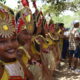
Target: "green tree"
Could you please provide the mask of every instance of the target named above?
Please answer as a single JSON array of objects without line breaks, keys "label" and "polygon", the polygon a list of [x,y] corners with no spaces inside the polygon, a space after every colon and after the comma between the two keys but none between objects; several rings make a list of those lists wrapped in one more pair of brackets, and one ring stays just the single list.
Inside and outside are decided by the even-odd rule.
[{"label": "green tree", "polygon": [[44,12],[45,13],[54,13],[55,15],[59,15],[62,11],[66,10],[70,10],[75,12],[80,10],[80,0],[46,0],[48,1],[45,0],[42,1],[46,1],[46,4],[48,5],[43,5],[43,9],[45,8],[47,9],[43,10]]},{"label": "green tree", "polygon": [[5,5],[6,1],[7,0],[0,0],[0,2],[4,3]]}]

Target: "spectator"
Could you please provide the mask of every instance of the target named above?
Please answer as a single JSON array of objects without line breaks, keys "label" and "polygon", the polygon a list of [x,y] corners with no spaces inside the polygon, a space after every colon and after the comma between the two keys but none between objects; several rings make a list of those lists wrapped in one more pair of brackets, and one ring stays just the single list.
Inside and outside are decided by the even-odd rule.
[{"label": "spectator", "polygon": [[[69,38],[69,68],[71,68],[76,69],[78,61],[78,54],[75,53],[77,48],[76,47],[77,44],[75,39],[76,37],[76,33],[78,32],[79,26],[79,21],[75,20],[73,23],[73,27],[70,31]],[[77,53],[78,53],[78,52],[77,51]]]}]

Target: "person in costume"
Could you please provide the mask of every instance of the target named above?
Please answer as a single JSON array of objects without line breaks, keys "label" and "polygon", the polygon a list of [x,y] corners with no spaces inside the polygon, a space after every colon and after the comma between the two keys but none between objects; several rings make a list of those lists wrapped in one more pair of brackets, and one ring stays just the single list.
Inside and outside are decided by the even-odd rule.
[{"label": "person in costume", "polygon": [[[41,48],[43,48],[41,49],[41,54],[43,54],[41,56],[43,55],[43,57],[41,59],[43,63],[43,66],[46,66],[44,67],[46,69],[43,71],[47,73],[45,75],[48,75],[48,78],[47,78],[47,76],[46,76],[46,78],[51,80],[51,76],[53,75],[50,73],[52,69],[53,69],[54,67],[53,67],[53,64],[54,64],[54,60],[53,59],[55,59],[53,58],[52,60],[52,57],[51,56],[52,56],[52,53],[50,49],[50,47],[52,45],[52,43],[50,39],[46,38],[44,27],[45,26],[45,19],[42,13],[39,14],[38,22],[37,22],[37,37],[39,37],[39,40],[40,38],[44,40],[40,40],[41,42],[40,42],[40,46],[43,46]],[[42,37],[40,37],[41,35]],[[47,51],[49,51],[47,52]],[[47,53],[47,54],[46,54]],[[53,68],[52,67],[53,67]]]},{"label": "person in costume", "polygon": [[60,38],[60,45],[61,55],[62,53],[63,43],[63,39],[64,27],[64,23],[58,23],[58,27],[59,27],[58,33]]},{"label": "person in costume", "polygon": [[[42,65],[43,75],[43,80],[52,80],[53,78],[51,72],[51,71],[53,68],[52,69],[53,62],[51,61],[53,61],[51,56],[53,56],[48,54],[50,54],[50,50],[49,46],[48,42],[49,44],[48,40],[45,39],[42,35],[38,35],[36,38],[36,39],[40,46],[40,56]],[[51,59],[50,60],[50,58],[51,58]]]},{"label": "person in costume", "polygon": [[[53,64],[54,64],[54,60],[53,60],[54,58],[52,59],[51,55],[52,56],[52,52],[50,53],[51,50],[50,50],[50,47],[52,44],[51,40],[49,38],[46,38],[46,36],[45,33],[47,33],[48,30],[46,30],[46,32],[45,32],[45,28],[47,27],[47,29],[48,29],[48,25],[45,19],[45,17],[43,16],[43,13],[40,11],[37,18],[37,16],[36,27],[37,27],[37,37],[42,36],[44,38],[44,41],[42,39],[41,42],[42,44],[40,44],[40,47],[42,45],[42,47],[43,49],[41,50],[41,52],[45,56],[42,58],[42,61],[43,61],[43,59],[46,59],[44,60],[43,65],[45,64],[46,69],[43,71],[46,72],[46,74],[44,74],[49,76],[49,78],[46,77],[48,79],[52,77],[47,74],[51,74],[50,71],[53,70],[54,67],[53,67]],[[46,54],[47,51],[46,50],[49,50],[48,54]],[[45,61],[48,61],[48,62]],[[46,64],[46,63],[48,63]],[[45,71],[45,70],[47,70]],[[41,37],[40,37],[41,38]],[[42,45],[43,44],[43,45]],[[44,46],[43,45],[44,45]],[[45,51],[45,52],[44,52]],[[49,53],[50,53],[50,54]],[[53,67],[53,68],[52,67]]]},{"label": "person in costume", "polygon": [[0,3],[0,8],[1,6],[0,11],[0,80],[30,80],[28,79],[33,80],[32,77],[32,75],[29,71],[25,65],[25,63],[21,57],[20,60],[17,56],[18,50],[17,52],[19,45],[17,41],[16,31],[15,24],[14,14],[13,10],[12,10],[6,6]]},{"label": "person in costume", "polygon": [[[37,39],[36,39],[39,36],[40,33],[42,35],[41,32],[42,31],[42,28],[41,25],[39,25],[40,24],[40,20],[43,18],[41,17],[42,16],[41,13],[40,14],[38,14],[38,16],[37,16],[37,22],[36,22],[36,26],[37,26],[37,32],[36,32],[37,34],[32,37],[32,39],[29,40],[29,42],[27,41],[28,37],[26,36],[31,33],[28,33],[25,36],[26,37],[26,40],[25,40],[25,47],[27,45],[29,47],[30,46],[29,51],[26,49],[26,51],[28,51],[29,54],[32,53],[33,56],[31,56],[31,59],[29,60],[30,63],[29,63],[29,68],[30,68],[30,70],[31,70],[34,76],[35,80],[52,80],[49,78],[49,75],[50,75],[49,73],[45,76],[46,73],[45,73],[46,71],[45,71],[45,67],[43,68],[43,65],[41,60],[41,56],[40,55],[41,54],[40,47],[41,44],[38,43]],[[27,31],[26,32],[29,32],[30,30],[26,28]],[[28,45],[28,43],[30,43],[31,42],[31,45]],[[22,38],[19,38],[20,40],[22,40]],[[26,27],[30,27],[26,25]],[[25,18],[23,19],[24,22]],[[20,33],[22,36],[21,36],[22,37],[23,35]],[[22,12],[23,14],[26,14]],[[21,19],[21,16],[20,16]],[[28,24],[28,23],[25,23]],[[21,30],[22,33],[22,30]],[[25,16],[25,17],[27,17]],[[38,56],[36,57],[36,56]],[[37,58],[37,57],[39,57]],[[44,73],[44,75],[43,74]],[[41,29],[40,28],[41,28]],[[39,30],[40,29],[40,30]],[[27,47],[26,47],[27,48]],[[46,78],[45,78],[46,77]]]},{"label": "person in costume", "polygon": [[[42,80],[42,69],[40,63],[41,63],[40,59],[39,55],[40,56],[39,48],[37,48],[36,49],[36,45],[38,47],[38,43],[35,41],[35,37],[34,36],[32,37],[34,30],[33,21],[33,17],[31,12],[29,8],[30,7],[25,6],[27,7],[25,7],[17,13],[16,17],[18,30],[17,33],[18,31],[18,40],[20,44],[22,47],[19,47],[19,50],[22,50],[27,52],[27,56],[29,56],[31,57],[27,59],[29,60],[24,60],[26,61],[26,65],[32,73],[34,77],[35,80]],[[32,17],[27,17],[30,16]]]},{"label": "person in costume", "polygon": [[[26,46],[26,49],[31,48],[29,47],[31,44],[31,42],[30,42],[32,38],[32,36],[34,29],[33,24],[33,20],[32,13],[29,7],[26,5],[24,8],[19,11],[16,15],[16,24],[18,36],[18,40],[20,44],[24,46],[26,42],[28,46]],[[28,54],[31,56],[32,56],[32,54]]]},{"label": "person in costume", "polygon": [[[47,53],[47,49],[48,47],[47,48],[44,48],[45,46],[48,46],[46,38],[45,38],[45,30],[44,30],[44,26],[45,26],[45,19],[43,15],[42,11],[38,11],[36,6],[36,1],[35,0],[33,2],[34,7],[35,7],[36,11],[35,11],[35,14],[37,14],[37,16],[34,15],[36,24],[35,24],[35,29],[37,30],[35,32],[36,32],[36,38],[35,39],[37,42],[39,42],[39,46],[40,46],[40,58],[41,58],[41,63],[42,63],[42,70],[43,70],[43,80],[48,80],[49,79],[49,80],[53,80],[51,78],[50,72],[48,68],[49,61],[48,61],[48,64],[46,64],[46,59],[48,59],[49,60],[47,56],[44,61],[44,58],[45,56],[42,55],[44,54],[45,51],[45,55]],[[37,40],[37,39],[39,39]],[[38,41],[38,40],[40,40]],[[43,46],[43,45],[45,45]],[[42,47],[41,47],[42,46]],[[41,48],[42,48],[42,49]],[[42,56],[43,56],[43,57]]]},{"label": "person in costume", "polygon": [[49,27],[49,31],[46,35],[50,42],[52,42],[52,45],[51,45],[54,59],[54,70],[56,69],[56,65],[57,67],[60,62],[60,56],[59,43],[59,36],[57,34],[55,27],[55,25],[54,25],[52,20],[50,20]]}]

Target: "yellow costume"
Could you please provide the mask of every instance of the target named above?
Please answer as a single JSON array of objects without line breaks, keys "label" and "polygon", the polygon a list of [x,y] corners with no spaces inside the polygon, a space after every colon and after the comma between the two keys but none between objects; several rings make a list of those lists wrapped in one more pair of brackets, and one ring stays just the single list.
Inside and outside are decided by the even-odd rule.
[{"label": "yellow costume", "polygon": [[57,33],[53,34],[52,33],[48,33],[47,36],[52,40],[53,46],[53,54],[55,57],[55,64],[56,62],[55,67],[56,67],[60,60],[61,54],[59,43],[59,35]]},{"label": "yellow costume", "polygon": [[31,46],[32,54],[36,55],[34,54],[40,55],[40,50],[35,49],[37,48],[36,45],[36,43],[39,47],[40,48],[39,44],[40,46],[40,43],[38,41],[37,43],[36,36],[33,36],[32,39],[32,45]]},{"label": "yellow costume", "polygon": [[41,64],[40,55],[40,44],[36,39],[37,36],[33,36],[32,38],[32,42],[31,47],[32,55],[33,53],[36,58],[32,60],[35,60],[36,61],[34,65],[33,61],[32,64],[29,65],[29,68],[32,73],[33,73],[35,80],[43,80],[42,68]]},{"label": "yellow costume", "polygon": [[41,38],[43,40],[42,43],[38,40],[38,42],[39,42],[42,49],[43,50],[39,52],[41,52],[41,55],[40,56],[43,62],[48,69],[53,70],[54,66],[55,66],[55,62],[53,53],[51,49],[49,47],[53,45],[53,43],[51,39],[49,38],[45,38],[41,35],[38,35],[37,38]]},{"label": "yellow costume", "polygon": [[[10,55],[6,57],[8,58],[6,58],[4,55],[5,55],[5,51],[4,54],[3,56],[0,56],[0,72],[1,73],[0,78],[0,80],[26,80],[27,78],[26,70],[27,71],[25,64],[25,59],[27,62],[27,57],[25,54],[21,59],[21,60],[18,59],[16,55],[17,51],[16,53],[17,46],[15,50],[13,47],[13,41],[11,41],[13,37],[17,37],[16,36],[15,21],[14,14],[13,10],[7,7],[0,3],[0,38],[3,42],[3,40],[7,40],[6,41],[5,41],[6,45],[3,44],[3,47],[4,49],[7,44],[8,48],[7,46],[6,51],[8,54],[12,53],[15,54],[15,57],[10,58]],[[11,61],[6,62],[4,62],[8,59],[13,60],[11,59],[15,58],[14,61],[10,62]],[[8,38],[9,39],[11,46],[8,46],[7,41]],[[11,52],[8,52],[7,48],[14,51]],[[15,38],[14,42],[17,43],[16,38]],[[5,49],[1,50],[4,51],[4,50]],[[5,58],[3,59],[1,59],[1,58]],[[1,48],[1,44],[0,46]]]},{"label": "yellow costume", "polygon": [[29,54],[26,50],[24,46],[20,46],[19,49],[20,50],[24,51],[23,52],[22,55],[22,59],[25,64],[29,63],[28,62],[31,58]]}]

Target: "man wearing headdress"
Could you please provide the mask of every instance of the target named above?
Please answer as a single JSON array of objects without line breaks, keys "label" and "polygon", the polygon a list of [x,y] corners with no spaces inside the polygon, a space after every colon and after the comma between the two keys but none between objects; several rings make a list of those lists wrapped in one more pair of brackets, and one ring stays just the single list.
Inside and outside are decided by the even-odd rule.
[{"label": "man wearing headdress", "polygon": [[32,79],[31,79],[31,75],[29,75],[29,71],[25,65],[25,61],[21,58],[20,59],[17,57],[19,44],[18,44],[17,40],[15,24],[14,13],[11,9],[6,6],[4,6],[4,5],[0,3],[0,8],[1,6],[0,11],[0,80],[25,80],[29,79],[34,80]]}]

